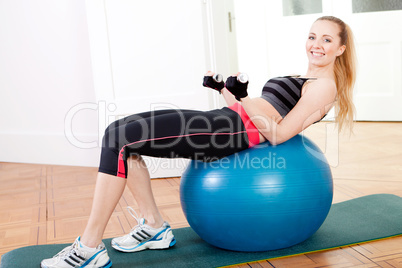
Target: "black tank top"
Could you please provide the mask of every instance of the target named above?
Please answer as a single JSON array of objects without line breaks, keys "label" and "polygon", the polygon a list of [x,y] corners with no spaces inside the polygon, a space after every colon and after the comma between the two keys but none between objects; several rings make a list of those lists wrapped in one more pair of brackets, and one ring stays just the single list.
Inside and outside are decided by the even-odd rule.
[{"label": "black tank top", "polygon": [[276,77],[271,79],[264,85],[261,98],[269,102],[278,112],[283,118],[290,112],[297,103],[301,97],[302,88],[305,82],[310,79],[317,79],[315,78],[304,78],[288,76],[281,77]]}]

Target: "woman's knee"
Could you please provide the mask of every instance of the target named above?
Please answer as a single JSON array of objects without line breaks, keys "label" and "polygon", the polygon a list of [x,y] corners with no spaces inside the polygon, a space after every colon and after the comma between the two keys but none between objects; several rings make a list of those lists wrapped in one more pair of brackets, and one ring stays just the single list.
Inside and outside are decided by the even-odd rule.
[{"label": "woman's knee", "polygon": [[119,148],[118,131],[117,129],[112,127],[110,128],[108,127],[105,131],[104,135],[102,139],[102,150],[107,149],[117,149]]},{"label": "woman's knee", "polygon": [[116,120],[114,121],[108,125],[104,132],[104,136],[105,135],[111,131],[115,129],[121,124],[121,120]]}]

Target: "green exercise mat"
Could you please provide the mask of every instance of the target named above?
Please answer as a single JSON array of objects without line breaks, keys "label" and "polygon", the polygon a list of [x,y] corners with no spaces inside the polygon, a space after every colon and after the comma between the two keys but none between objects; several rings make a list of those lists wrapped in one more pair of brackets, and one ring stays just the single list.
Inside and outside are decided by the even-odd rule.
[{"label": "green exercise mat", "polygon": [[[402,234],[402,197],[386,194],[380,194],[366,196],[332,205],[329,215],[319,230],[310,238],[302,243],[289,248],[272,251],[253,253],[236,252],[219,249],[212,246],[203,241],[191,228],[183,228],[173,230],[178,243],[173,247],[166,250],[148,250],[135,253],[121,253],[110,247],[110,239],[103,240],[107,246],[109,255],[115,268],[124,267],[153,267],[157,268],[166,267],[217,267],[300,254],[328,249],[395,236]],[[65,247],[67,244],[49,245],[31,246],[17,249],[7,253],[2,257],[1,268],[38,267],[42,259],[51,257]]]}]

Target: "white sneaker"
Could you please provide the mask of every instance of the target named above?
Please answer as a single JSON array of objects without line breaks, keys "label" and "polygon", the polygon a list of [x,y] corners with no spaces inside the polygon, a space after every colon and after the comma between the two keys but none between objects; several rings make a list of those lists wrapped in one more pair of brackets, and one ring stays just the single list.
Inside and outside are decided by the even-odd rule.
[{"label": "white sneaker", "polygon": [[78,267],[95,268],[108,268],[112,266],[112,263],[107,253],[107,251],[103,242],[95,249],[91,251],[82,247],[79,236],[72,245],[65,248],[57,254],[52,258],[43,260],[41,263],[41,268],[74,268]]},{"label": "white sneaker", "polygon": [[166,222],[163,223],[162,227],[158,228],[153,228],[146,224],[144,218],[138,219],[135,211],[131,207],[127,207],[129,213],[135,218],[138,223],[138,225],[133,228],[130,233],[122,237],[114,238],[111,242],[112,247],[119,251],[126,252],[135,252],[147,249],[165,249],[175,245],[176,241],[173,235],[170,225]]}]

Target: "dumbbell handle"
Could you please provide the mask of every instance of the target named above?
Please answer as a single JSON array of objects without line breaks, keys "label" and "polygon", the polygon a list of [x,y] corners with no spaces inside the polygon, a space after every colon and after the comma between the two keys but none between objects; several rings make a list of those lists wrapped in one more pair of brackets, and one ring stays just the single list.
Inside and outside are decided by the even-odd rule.
[{"label": "dumbbell handle", "polygon": [[[240,73],[237,77],[237,81],[241,83],[247,83],[249,79],[248,75],[245,73]],[[223,81],[223,77],[222,75],[217,73],[218,74],[214,74],[213,77],[212,77],[215,82],[219,83]]]},{"label": "dumbbell handle", "polygon": [[212,77],[215,82],[220,83],[223,81],[223,76],[222,75],[217,73],[218,74],[214,74],[213,77]]},{"label": "dumbbell handle", "polygon": [[[237,77],[237,81],[241,83],[247,83],[249,79],[247,74],[245,73],[240,73]],[[212,75],[215,82],[219,83],[223,81],[223,77],[222,75],[217,73],[217,74]]]},{"label": "dumbbell handle", "polygon": [[240,73],[237,77],[237,81],[241,83],[247,83],[249,80],[249,78],[247,74],[245,73]]}]

